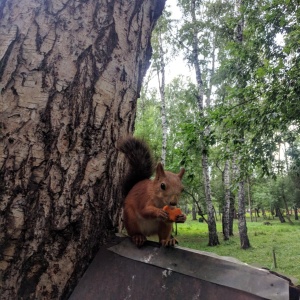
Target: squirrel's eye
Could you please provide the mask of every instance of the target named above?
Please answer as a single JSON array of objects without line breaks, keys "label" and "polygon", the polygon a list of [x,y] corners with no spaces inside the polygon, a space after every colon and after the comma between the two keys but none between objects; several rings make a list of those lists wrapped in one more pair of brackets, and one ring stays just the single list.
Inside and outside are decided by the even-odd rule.
[{"label": "squirrel's eye", "polygon": [[161,183],[161,189],[164,190],[166,189],[166,185],[163,183]]}]

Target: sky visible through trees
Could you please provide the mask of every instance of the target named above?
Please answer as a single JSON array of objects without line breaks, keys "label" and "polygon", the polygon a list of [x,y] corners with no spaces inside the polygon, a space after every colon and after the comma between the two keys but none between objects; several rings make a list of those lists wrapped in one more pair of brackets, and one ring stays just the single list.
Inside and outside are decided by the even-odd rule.
[{"label": "sky visible through trees", "polygon": [[[170,83],[175,77],[180,76],[190,77],[190,81],[195,81],[193,70],[189,67],[187,63],[184,59],[182,51],[181,51],[177,53],[176,54],[168,64],[166,64],[166,83]],[[182,17],[182,13],[181,13],[176,1],[167,1],[165,9],[169,11],[172,19],[177,20],[179,21]],[[158,87],[157,79],[155,75],[152,72],[151,68],[150,68],[147,75],[150,76],[151,80],[148,85],[154,88]]]}]

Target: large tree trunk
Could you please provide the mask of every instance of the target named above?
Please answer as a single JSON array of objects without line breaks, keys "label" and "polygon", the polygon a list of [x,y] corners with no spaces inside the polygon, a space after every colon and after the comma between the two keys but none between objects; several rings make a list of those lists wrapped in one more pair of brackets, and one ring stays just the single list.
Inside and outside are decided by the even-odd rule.
[{"label": "large tree trunk", "polygon": [[0,224],[0,257],[1,299],[65,299],[95,253],[99,245],[105,242],[118,223],[121,200],[120,178],[123,173],[123,162],[119,159],[115,146],[119,137],[133,131],[136,102],[151,54],[150,37],[152,29],[164,6],[164,1],[155,0],[135,1],[104,1],[98,0],[74,1],[2,0],[0,6],[0,106],[1,118],[0,161],[1,179],[5,184],[1,187]]}]

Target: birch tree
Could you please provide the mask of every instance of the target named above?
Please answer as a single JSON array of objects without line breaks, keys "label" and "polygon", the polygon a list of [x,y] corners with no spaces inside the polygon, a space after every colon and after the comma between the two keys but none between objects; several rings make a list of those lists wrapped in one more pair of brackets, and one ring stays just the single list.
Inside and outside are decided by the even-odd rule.
[{"label": "birch tree", "polygon": [[152,68],[156,71],[157,76],[160,98],[161,106],[160,104],[161,114],[162,138],[162,143],[161,162],[166,165],[167,150],[168,128],[166,101],[165,91],[166,89],[166,66],[171,60],[171,58],[173,47],[170,40],[170,32],[172,29],[172,20],[170,20],[170,13],[165,10],[162,16],[159,20],[157,25],[154,31],[152,41],[153,47]]},{"label": "birch tree", "polygon": [[[245,186],[245,181],[244,176],[241,172],[241,168],[239,164],[241,159],[238,153],[236,164],[237,162],[236,169],[236,179],[238,179],[238,224],[240,240],[241,248],[243,249],[247,249],[250,247],[250,243],[247,232],[246,217],[245,218],[246,209]],[[237,0],[236,3],[236,13],[238,22],[235,28],[235,39],[237,43],[242,44],[243,42],[244,18],[241,12],[242,10],[243,0]],[[244,139],[244,133],[242,129],[239,138],[239,143],[243,143]],[[241,79],[239,84],[245,87],[245,81]],[[244,99],[237,99],[237,101],[243,102]],[[237,68],[242,68],[238,64]]]},{"label": "birch tree", "polygon": [[162,134],[162,144],[161,161],[165,167],[166,163],[167,140],[167,121],[166,112],[165,89],[165,51],[163,47],[162,28],[162,24],[158,24],[160,25],[157,28],[156,34],[157,42],[156,49],[158,57],[157,56],[154,62],[156,70],[159,88],[160,99],[161,103],[161,114]]},{"label": "birch tree", "polygon": [[62,1],[2,0],[0,7],[0,107],[1,118],[0,161],[1,194],[0,219],[0,257],[1,299],[66,299],[100,245],[107,241],[118,222],[121,200],[120,184],[124,169],[124,163],[118,156],[116,145],[119,138],[133,131],[137,98],[139,94],[143,77],[148,67],[151,54],[150,37],[156,21],[162,12],[164,1],[153,0],[139,1],[103,1],[99,0],[75,1]]},{"label": "birch tree", "polygon": [[[211,81],[206,82],[206,85],[205,84],[199,60],[200,53],[201,51],[199,45],[201,42],[200,40],[207,42],[207,32],[201,32],[201,26],[198,24],[206,22],[202,18],[205,14],[200,10],[204,8],[195,0],[189,1],[180,1],[180,4],[185,13],[186,17],[189,16],[191,20],[189,24],[187,19],[182,30],[182,45],[185,41],[188,47],[187,56],[190,64],[192,65],[195,71],[197,87],[197,93],[196,97],[200,119],[204,118],[204,105],[205,87],[208,86],[206,98],[206,106],[210,108],[211,84],[210,86]],[[205,126],[200,135],[201,153],[202,157],[201,160],[204,184],[206,204],[207,208],[208,220],[209,240],[208,245],[213,246],[219,244],[212,200],[211,195],[211,191],[208,156],[208,145],[207,140],[209,136],[209,127]],[[214,67],[214,41],[212,41],[212,48],[210,49],[212,52],[212,67]],[[201,14],[201,23],[197,18],[196,13]]]},{"label": "birch tree", "polygon": [[225,193],[223,211],[223,217],[222,219],[224,240],[229,240],[230,232],[230,164],[228,159],[226,159],[224,167],[223,175],[224,189]]}]

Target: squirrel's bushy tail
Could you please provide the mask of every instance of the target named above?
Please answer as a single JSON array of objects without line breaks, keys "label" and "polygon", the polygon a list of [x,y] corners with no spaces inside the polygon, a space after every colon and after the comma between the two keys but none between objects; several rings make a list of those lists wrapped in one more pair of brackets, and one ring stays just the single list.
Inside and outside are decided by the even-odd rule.
[{"label": "squirrel's bushy tail", "polygon": [[129,192],[134,185],[138,182],[145,179],[149,179],[152,175],[154,171],[154,163],[151,151],[147,143],[140,139],[132,137],[128,137],[121,141],[118,146],[118,149],[125,154],[129,162],[130,167],[128,172],[125,177],[123,184],[123,193],[125,198]]}]

